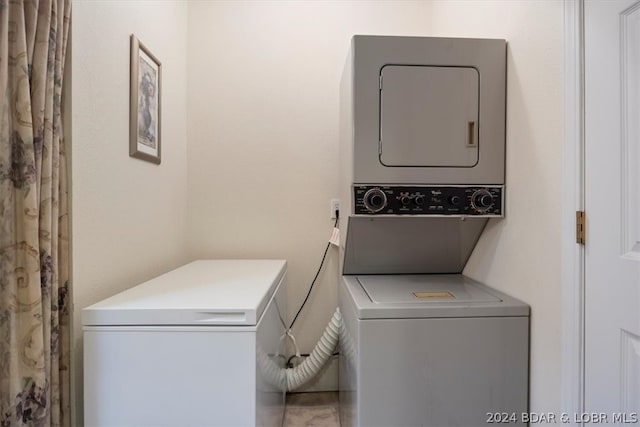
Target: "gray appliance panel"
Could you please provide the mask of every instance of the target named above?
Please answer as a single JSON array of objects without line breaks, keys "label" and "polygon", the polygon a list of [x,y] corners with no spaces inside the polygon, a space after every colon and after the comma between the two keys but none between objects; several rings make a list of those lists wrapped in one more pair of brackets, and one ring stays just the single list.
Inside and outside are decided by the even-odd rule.
[{"label": "gray appliance panel", "polygon": [[[424,274],[420,280],[425,288],[432,286],[442,292],[449,292],[463,296],[459,291],[463,287],[473,289],[466,300],[444,301],[436,302],[429,299],[424,302],[416,302],[408,303],[399,299],[397,295],[406,291],[407,275],[381,275],[379,280],[373,276],[353,275],[346,275],[342,276],[344,292],[353,303],[358,318],[363,319],[439,318],[466,317],[509,316],[513,317],[529,315],[529,307],[524,303],[512,297],[463,275],[438,275]],[[386,292],[378,289],[385,282],[389,288]],[[366,290],[374,289],[374,300]],[[390,289],[399,284],[399,291],[394,291]],[[367,284],[367,289],[362,284],[363,280]],[[430,281],[433,285],[427,285]]]},{"label": "gray appliance panel", "polygon": [[479,72],[473,67],[446,67],[385,65],[381,70],[380,111],[380,162],[386,166],[403,167],[408,166],[427,167],[431,166],[444,167],[474,167],[478,161],[478,143],[477,136],[479,107]]},{"label": "gray appliance panel", "polygon": [[[349,91],[350,105],[343,105],[344,117],[352,121],[352,132],[347,133],[348,143],[353,145],[351,178],[353,183],[424,184],[460,184],[481,183],[493,185],[504,185],[506,90],[506,44],[504,40],[420,37],[353,36],[351,57],[353,72],[349,74],[349,84],[342,89]],[[384,136],[381,157],[380,136],[381,126],[380,121],[381,89],[380,74],[383,67],[391,65],[427,67],[431,69],[438,67],[460,67],[476,69],[479,74],[478,122],[475,129],[478,146],[465,151],[460,161],[452,161],[450,157],[459,153],[446,153],[446,143],[438,143],[435,148],[420,148],[418,166],[392,167],[385,165],[386,161],[400,165],[410,161],[395,148],[390,148]],[[455,136],[456,131],[436,128],[432,133],[438,135]],[[472,152],[478,149],[477,161],[472,167],[466,151]],[[403,142],[405,148],[416,145],[418,136],[412,136]],[[422,123],[412,123],[408,129],[424,130]],[[435,153],[435,163],[425,163],[425,156]],[[446,163],[457,164],[465,167],[445,165]],[[434,97],[436,104],[443,96]],[[419,101],[424,106],[429,99]],[[381,129],[386,134],[386,125]],[[386,85],[383,78],[382,87]],[[469,124],[462,123],[463,128]],[[389,118],[387,111],[385,120]]]},{"label": "gray appliance panel", "polygon": [[370,217],[349,217],[344,254],[343,274],[410,274],[433,273],[461,273],[481,234],[489,219],[480,217],[461,218],[455,217],[404,217],[400,216]]},{"label": "gray appliance panel", "polygon": [[409,275],[395,276],[379,275],[357,276],[358,281],[373,303],[434,304],[492,302],[500,302],[499,298],[477,286],[474,281],[462,275],[453,274],[451,275]]}]

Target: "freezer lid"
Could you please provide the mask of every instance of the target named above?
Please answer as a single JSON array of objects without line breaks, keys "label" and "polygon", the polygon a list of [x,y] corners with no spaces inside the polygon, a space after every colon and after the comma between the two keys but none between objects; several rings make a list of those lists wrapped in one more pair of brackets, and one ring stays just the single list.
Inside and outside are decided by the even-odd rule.
[{"label": "freezer lid", "polygon": [[201,325],[205,326],[220,325],[230,325],[247,326],[256,325],[269,301],[284,277],[286,270],[286,260],[198,260],[136,286],[88,307],[82,310],[82,321],[84,326],[128,325]]},{"label": "freezer lid", "polygon": [[442,304],[478,303],[497,302],[502,300],[479,287],[470,279],[460,274],[451,274],[449,275],[380,275],[358,276],[357,279],[372,302],[379,304],[399,303],[416,304],[427,304],[431,303]]}]

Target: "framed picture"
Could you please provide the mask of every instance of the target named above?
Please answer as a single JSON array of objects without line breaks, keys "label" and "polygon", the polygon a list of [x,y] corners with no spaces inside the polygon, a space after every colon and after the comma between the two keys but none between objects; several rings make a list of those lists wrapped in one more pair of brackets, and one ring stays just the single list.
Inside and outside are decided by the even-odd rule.
[{"label": "framed picture", "polygon": [[161,81],[162,69],[160,61],[133,35],[131,35],[130,91],[130,156],[148,161],[157,164],[161,164]]}]

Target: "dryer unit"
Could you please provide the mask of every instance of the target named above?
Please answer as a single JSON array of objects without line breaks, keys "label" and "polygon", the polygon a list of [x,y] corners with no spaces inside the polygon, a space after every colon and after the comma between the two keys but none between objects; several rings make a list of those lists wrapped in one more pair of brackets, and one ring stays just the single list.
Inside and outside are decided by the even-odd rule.
[{"label": "dryer unit", "polygon": [[354,36],[341,85],[341,199],[349,203],[351,216],[344,216],[341,226],[347,233],[343,270],[345,274],[399,273],[456,273],[462,270],[489,217],[500,217],[504,214],[506,44],[504,40],[410,37]]},{"label": "dryer unit", "polygon": [[506,45],[504,40],[409,37],[353,36],[351,54],[345,70],[343,94],[351,105],[344,112],[351,115],[344,122],[351,127],[353,151],[351,179],[354,184],[421,184],[458,185],[483,184],[499,186],[504,184]]}]

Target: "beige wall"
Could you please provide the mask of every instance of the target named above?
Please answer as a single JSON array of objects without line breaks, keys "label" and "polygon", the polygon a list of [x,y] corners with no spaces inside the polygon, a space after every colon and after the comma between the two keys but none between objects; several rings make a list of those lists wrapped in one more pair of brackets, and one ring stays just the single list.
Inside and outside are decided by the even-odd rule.
[{"label": "beige wall", "polygon": [[432,2],[432,34],[440,36],[504,38],[508,40],[507,127],[507,175],[506,218],[490,222],[465,269],[466,274],[523,300],[531,305],[531,354],[530,411],[560,413],[561,319],[561,201],[560,197],[563,126],[562,119],[563,1],[479,1],[443,0]]},{"label": "beige wall", "polygon": [[[188,55],[189,219],[188,238],[191,258],[285,258],[289,262],[288,301],[291,320],[303,299],[319,263],[333,224],[329,217],[329,199],[338,196],[338,88],[352,34],[427,35],[429,6],[426,2],[377,1],[329,2],[190,2]],[[303,352],[311,351],[336,307],[337,251],[331,247],[328,262],[304,313],[297,322],[294,331]]]},{"label": "beige wall", "polygon": [[[80,310],[88,305],[175,267],[187,260],[186,249],[187,160],[186,149],[186,33],[187,5],[183,2],[135,2],[74,1],[73,7],[72,56],[72,126],[71,141],[72,171],[72,270],[74,314],[74,348],[75,398],[78,422],[82,415],[82,367]],[[162,162],[160,166],[128,157],[129,127],[129,36],[133,33],[163,62]]]}]

